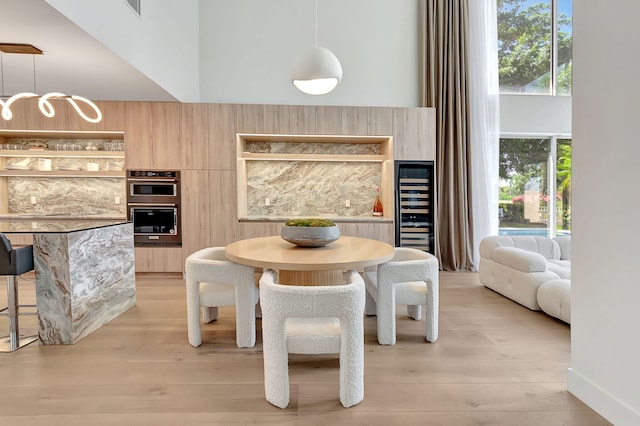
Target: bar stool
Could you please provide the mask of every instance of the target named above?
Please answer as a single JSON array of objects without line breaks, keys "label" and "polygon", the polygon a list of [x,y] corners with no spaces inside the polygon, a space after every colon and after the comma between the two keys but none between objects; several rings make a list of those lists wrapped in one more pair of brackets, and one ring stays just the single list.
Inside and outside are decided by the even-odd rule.
[{"label": "bar stool", "polygon": [[19,305],[18,298],[17,276],[30,271],[34,270],[33,251],[33,246],[31,245],[13,249],[10,242],[5,235],[0,234],[0,275],[7,276],[7,306],[0,310],[0,315],[8,317],[9,323],[9,335],[0,338],[0,352],[12,352],[39,339],[37,335],[21,337],[19,333],[19,308],[24,307],[35,308],[36,305]]}]

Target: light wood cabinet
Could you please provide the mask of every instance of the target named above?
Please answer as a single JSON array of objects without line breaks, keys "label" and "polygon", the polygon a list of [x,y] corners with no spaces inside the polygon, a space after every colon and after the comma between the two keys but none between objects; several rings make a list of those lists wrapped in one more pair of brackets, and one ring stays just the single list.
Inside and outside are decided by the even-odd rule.
[{"label": "light wood cabinet", "polygon": [[[103,114],[103,120],[96,124],[84,122],[64,102],[57,106],[55,118],[46,118],[39,113],[36,101],[25,100],[12,107],[14,118],[10,121],[0,120],[0,129],[16,131],[25,129],[54,132],[120,132],[125,143],[125,152],[113,154],[125,157],[125,169],[181,170],[183,182],[182,190],[183,248],[136,247],[136,264],[138,271],[155,272],[181,272],[185,258],[189,253],[205,246],[224,245],[232,241],[254,236],[279,235],[281,221],[258,222],[238,221],[238,189],[245,186],[238,183],[238,172],[250,161],[293,161],[292,157],[241,158],[243,151],[237,151],[236,134],[357,136],[361,135],[390,137],[393,142],[391,150],[379,158],[359,158],[364,161],[379,162],[383,165],[386,183],[387,176],[393,177],[392,166],[385,165],[394,159],[411,160],[435,160],[435,110],[431,108],[362,107],[342,106],[206,104],[197,103],[96,101]],[[393,242],[393,223],[390,217],[384,221],[371,223],[353,222],[338,222],[344,234]],[[382,184],[384,212],[393,215],[393,200],[385,198],[394,194]],[[119,173],[83,172],[96,177],[125,179]],[[6,176],[0,176],[0,200],[7,200]],[[57,178],[77,176],[73,173],[45,172]],[[359,161],[354,157],[337,155],[334,160]],[[312,161],[302,156],[295,161]],[[6,161],[6,157],[0,157],[0,162]]]},{"label": "light wood cabinet", "polygon": [[177,103],[153,102],[131,102],[126,104],[125,112],[126,116],[125,140],[127,164],[127,169],[174,170],[179,170],[181,166],[180,125],[181,119],[181,104]]}]

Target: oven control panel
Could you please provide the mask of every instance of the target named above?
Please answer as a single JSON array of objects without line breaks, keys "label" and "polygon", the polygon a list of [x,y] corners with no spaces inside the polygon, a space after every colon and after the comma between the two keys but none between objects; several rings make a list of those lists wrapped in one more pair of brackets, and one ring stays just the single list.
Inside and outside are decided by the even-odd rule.
[{"label": "oven control panel", "polygon": [[145,170],[147,171],[128,170],[128,177],[145,177],[156,178],[160,177],[164,178],[169,177],[173,178],[177,178],[179,173],[178,171],[153,171]]}]

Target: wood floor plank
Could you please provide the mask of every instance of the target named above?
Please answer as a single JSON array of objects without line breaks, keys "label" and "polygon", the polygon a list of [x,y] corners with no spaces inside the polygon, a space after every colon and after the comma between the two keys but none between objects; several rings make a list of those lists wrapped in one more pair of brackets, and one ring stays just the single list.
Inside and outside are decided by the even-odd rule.
[{"label": "wood floor plank", "polygon": [[[566,324],[523,307],[480,285],[476,273],[440,273],[440,322],[438,342],[429,344],[424,338],[425,322],[409,319],[401,306],[397,320],[397,345],[383,346],[377,344],[375,316],[365,317],[365,401],[347,410],[339,403],[339,363],[336,355],[290,355],[291,403],[284,411],[265,401],[260,319],[256,347],[239,349],[235,343],[235,309],[221,307],[219,321],[202,325],[203,344],[195,349],[188,344],[184,282],[180,274],[138,274],[136,306],[74,345],[55,346],[31,345],[12,353],[0,353],[0,425],[243,425],[247,424],[284,425],[493,425],[606,425],[610,424],[566,390],[566,374],[570,359],[570,328]],[[20,282],[21,301],[34,301],[33,283]],[[23,330],[36,330],[35,318],[26,317],[21,323]],[[0,318],[0,334],[9,327],[6,321]]]}]

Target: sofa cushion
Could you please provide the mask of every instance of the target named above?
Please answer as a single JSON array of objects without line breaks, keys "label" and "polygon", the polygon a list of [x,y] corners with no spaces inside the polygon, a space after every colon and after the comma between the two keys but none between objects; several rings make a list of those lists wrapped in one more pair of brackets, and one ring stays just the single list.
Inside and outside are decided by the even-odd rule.
[{"label": "sofa cushion", "polygon": [[571,279],[571,262],[567,260],[547,260],[547,269],[552,272],[556,274],[563,279]]},{"label": "sofa cushion", "polygon": [[547,259],[561,259],[561,249],[557,242],[552,239],[547,237],[531,236],[489,236],[481,240],[480,247],[480,257],[492,259],[494,250],[499,247],[514,247],[538,253]]},{"label": "sofa cushion", "polygon": [[559,246],[561,251],[561,255],[560,260],[571,260],[571,236],[559,236],[553,239]]},{"label": "sofa cushion", "polygon": [[544,256],[535,252],[512,247],[498,247],[493,251],[492,260],[502,265],[524,272],[543,272],[547,270],[547,262]]},{"label": "sofa cushion", "polygon": [[570,280],[564,279],[558,279],[545,282],[538,288],[537,295],[537,300],[540,307],[545,313],[561,320],[567,323],[571,323],[571,308],[570,303],[571,285]]}]

